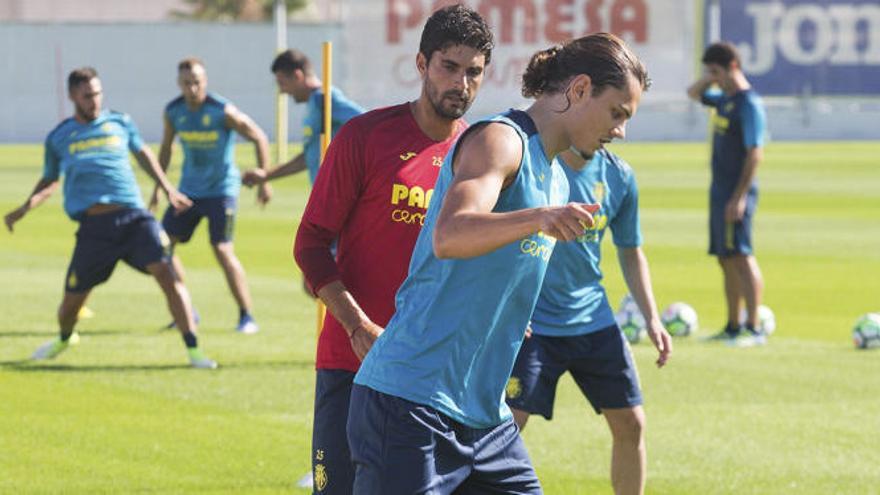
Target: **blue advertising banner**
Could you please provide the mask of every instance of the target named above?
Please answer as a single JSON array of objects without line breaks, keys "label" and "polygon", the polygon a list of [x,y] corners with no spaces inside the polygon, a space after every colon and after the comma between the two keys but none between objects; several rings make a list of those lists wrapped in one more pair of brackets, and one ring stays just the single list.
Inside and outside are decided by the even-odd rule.
[{"label": "blue advertising banner", "polygon": [[[766,95],[880,95],[880,0],[723,0],[718,2],[720,9],[720,39],[733,42],[739,49],[743,67],[749,79],[759,92]],[[707,8],[706,24],[708,33],[709,16]]]}]

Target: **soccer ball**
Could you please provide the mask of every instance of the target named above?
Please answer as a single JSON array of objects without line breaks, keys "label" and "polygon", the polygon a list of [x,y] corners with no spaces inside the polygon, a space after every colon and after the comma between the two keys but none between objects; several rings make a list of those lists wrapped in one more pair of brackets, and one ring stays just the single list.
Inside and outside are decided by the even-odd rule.
[{"label": "soccer ball", "polygon": [[632,344],[639,342],[645,333],[646,329],[646,324],[644,318],[635,301],[629,293],[623,299],[615,316],[615,320],[628,342]]},{"label": "soccer ball", "polygon": [[[776,326],[775,316],[772,310],[767,305],[759,305],[757,309],[758,315],[758,324],[755,330],[768,336],[775,332]],[[744,326],[747,319],[747,312],[745,308],[742,308],[740,312],[740,324]]]},{"label": "soccer ball", "polygon": [[661,321],[671,336],[680,337],[687,336],[697,331],[698,327],[698,317],[696,311],[689,305],[683,302],[676,302],[671,304],[665,309],[661,315]]},{"label": "soccer ball", "polygon": [[852,334],[855,347],[859,349],[866,349],[874,347],[880,347],[880,313],[869,313],[859,318],[854,325]]}]

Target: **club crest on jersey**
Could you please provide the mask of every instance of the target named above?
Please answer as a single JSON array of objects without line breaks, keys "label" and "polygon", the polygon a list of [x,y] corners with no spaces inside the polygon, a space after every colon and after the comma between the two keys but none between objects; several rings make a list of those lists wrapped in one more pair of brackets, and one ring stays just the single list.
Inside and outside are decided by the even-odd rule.
[{"label": "club crest on jersey", "polygon": [[505,389],[506,397],[509,399],[516,399],[521,395],[522,391],[522,386],[519,378],[515,377],[510,377]]},{"label": "club crest on jersey", "polygon": [[403,161],[407,161],[416,156],[416,152],[409,152],[403,153],[399,155],[399,158]]},{"label": "club crest on jersey", "polygon": [[107,123],[102,124],[100,128],[103,132],[109,133],[113,131],[114,129],[114,125],[109,122],[105,122]]},{"label": "club crest on jersey", "polygon": [[441,167],[443,162],[443,157],[439,156],[433,156],[432,159],[432,165],[436,167]]},{"label": "club crest on jersey", "polygon": [[724,112],[727,113],[731,112],[733,109],[735,105],[735,103],[733,102],[728,102],[724,107]]},{"label": "club crest on jersey", "polygon": [[598,182],[594,185],[593,192],[594,200],[600,203],[604,201],[606,190],[605,184],[602,182]]},{"label": "club crest on jersey", "polygon": [[186,121],[186,116],[179,116],[177,120],[177,124],[180,125],[184,124]]},{"label": "club crest on jersey", "polygon": [[202,116],[202,125],[205,127],[207,127],[211,125],[211,119],[210,115],[206,114]]}]

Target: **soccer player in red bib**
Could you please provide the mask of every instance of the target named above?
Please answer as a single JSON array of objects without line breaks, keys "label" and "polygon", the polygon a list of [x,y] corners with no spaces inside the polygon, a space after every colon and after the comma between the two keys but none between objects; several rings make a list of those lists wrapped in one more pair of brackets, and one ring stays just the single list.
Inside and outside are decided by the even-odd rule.
[{"label": "soccer player in red bib", "polygon": [[[395,311],[394,296],[406,275],[411,255],[431,199],[434,185],[446,153],[467,125],[460,119],[467,112],[481,84],[485,67],[489,63],[494,40],[486,22],[474,11],[459,5],[438,10],[428,19],[423,30],[416,64],[423,83],[418,100],[368,112],[349,121],[333,140],[319,172],[297,233],[294,254],[311,290],[326,304],[328,311],[318,343],[312,458],[315,493],[327,494],[351,494],[354,474],[345,432],[353,378],[367,350]],[[338,238],[336,259],[331,255],[331,245]]]}]

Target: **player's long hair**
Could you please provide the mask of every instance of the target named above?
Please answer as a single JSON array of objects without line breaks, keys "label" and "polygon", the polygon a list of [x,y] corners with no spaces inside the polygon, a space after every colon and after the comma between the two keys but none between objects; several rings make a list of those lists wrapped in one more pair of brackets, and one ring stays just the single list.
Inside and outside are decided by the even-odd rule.
[{"label": "player's long hair", "polygon": [[489,65],[494,44],[493,35],[488,25],[479,13],[460,4],[456,4],[437,10],[428,18],[422,32],[419,49],[420,52],[429,62],[433,53],[453,45],[462,45],[470,47],[483,53],[485,57],[485,65]]},{"label": "player's long hair", "polygon": [[587,74],[591,80],[593,95],[599,95],[608,85],[622,90],[626,87],[628,75],[632,75],[640,84],[643,90],[647,90],[650,84],[646,69],[640,60],[619,37],[609,33],[597,33],[569,41],[562,45],[556,45],[538,52],[533,55],[522,77],[522,94],[526,97],[532,97],[564,91],[571,79],[580,74]]}]

